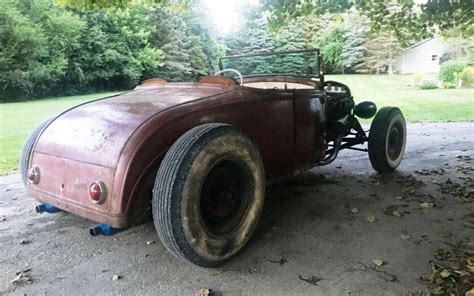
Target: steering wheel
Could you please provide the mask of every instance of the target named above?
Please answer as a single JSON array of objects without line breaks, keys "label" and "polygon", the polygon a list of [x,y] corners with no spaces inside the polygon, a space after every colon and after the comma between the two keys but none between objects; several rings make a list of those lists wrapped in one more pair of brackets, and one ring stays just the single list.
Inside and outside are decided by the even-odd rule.
[{"label": "steering wheel", "polygon": [[236,73],[239,77],[240,81],[240,85],[244,84],[243,83],[243,77],[242,75],[238,70],[230,68],[226,68],[228,69],[224,69],[219,71],[214,74],[214,76],[220,75],[221,74],[225,72],[231,72]]}]

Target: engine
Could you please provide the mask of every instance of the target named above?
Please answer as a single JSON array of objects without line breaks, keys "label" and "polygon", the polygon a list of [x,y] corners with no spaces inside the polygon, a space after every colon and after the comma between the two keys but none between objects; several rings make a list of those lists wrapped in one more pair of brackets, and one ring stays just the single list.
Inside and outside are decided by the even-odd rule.
[{"label": "engine", "polygon": [[331,81],[327,81],[324,85],[324,88],[327,95],[326,105],[327,103],[327,116],[328,124],[327,129],[329,141],[333,141],[338,137],[343,136],[349,132],[350,128],[350,118],[355,104],[348,87],[341,83]]},{"label": "engine", "polygon": [[[375,115],[377,108],[373,102],[362,102],[355,106],[349,87],[341,83],[332,81],[328,81],[324,83],[324,89],[326,94],[327,118],[327,133],[326,144],[327,142],[326,156],[319,164],[324,165],[330,163],[335,159],[342,146],[351,143],[362,143],[366,140],[366,135],[355,115],[362,118],[369,118]],[[346,137],[351,133],[351,129],[355,131],[352,138]]]}]

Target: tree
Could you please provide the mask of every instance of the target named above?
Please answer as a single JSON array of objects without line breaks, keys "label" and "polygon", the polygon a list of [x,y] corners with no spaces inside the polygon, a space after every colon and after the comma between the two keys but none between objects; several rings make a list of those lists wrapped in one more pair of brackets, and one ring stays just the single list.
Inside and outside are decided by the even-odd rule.
[{"label": "tree", "polygon": [[[134,86],[141,80],[150,75],[155,75],[162,65],[163,53],[159,47],[152,46],[150,39],[151,32],[150,17],[155,8],[147,6],[136,6],[120,9],[83,11],[83,17],[87,22],[88,31],[81,35],[82,46],[70,60],[76,67],[73,72],[65,76],[69,84],[69,89],[77,88],[83,90],[82,88],[98,90],[107,89],[128,89]],[[80,79],[81,84],[75,83],[74,78]]]},{"label": "tree", "polygon": [[372,32],[378,31],[383,27],[389,27],[403,45],[409,45],[413,40],[420,40],[430,36],[437,31],[444,31],[456,28],[466,28],[468,34],[473,34],[474,6],[471,0],[452,0],[448,1],[432,0],[427,0],[426,3],[416,3],[412,0],[338,0],[334,1],[318,0],[297,0],[293,1],[281,0],[263,0],[263,9],[269,12],[272,27],[279,27],[285,24],[288,20],[303,15],[311,13],[316,13],[320,15],[326,12],[341,13],[352,7],[355,7],[369,17]]},{"label": "tree", "polygon": [[68,56],[77,44],[78,36],[84,28],[84,23],[76,16],[54,7],[49,2],[35,1],[19,1],[1,0],[0,23],[0,81],[3,90],[1,97],[11,99],[17,97],[22,98],[26,96],[47,94],[51,91],[65,73],[68,66]]},{"label": "tree", "polygon": [[367,48],[366,44],[369,39],[369,27],[367,18],[360,15],[357,10],[353,10],[344,16],[344,28],[345,30],[343,36],[344,42],[341,54],[342,66],[350,71],[357,71],[360,66],[363,62],[367,54]]},{"label": "tree", "polygon": [[[255,19],[249,19],[235,32],[230,34],[221,40],[227,45],[227,55],[235,55],[260,52],[271,52],[275,50],[273,35],[269,32],[266,19],[260,18]],[[255,57],[251,58],[226,60],[225,68],[236,68],[244,75],[273,72],[273,63],[270,57]]]},{"label": "tree", "polygon": [[193,76],[209,75],[215,73],[218,68],[218,58],[224,53],[215,35],[216,34],[211,24],[207,21],[206,10],[203,6],[203,3],[199,3],[189,8],[185,18],[187,23],[188,36],[190,36],[190,44],[191,66],[193,69]]},{"label": "tree", "polygon": [[346,41],[344,35],[345,37],[346,32],[341,24],[335,24],[330,27],[326,30],[320,38],[318,44],[324,59],[325,70],[328,72],[334,72],[336,71],[343,72],[345,64],[342,54],[343,53],[344,45]]},{"label": "tree", "polygon": [[[468,34],[474,33],[472,31],[474,16],[474,6],[472,0],[439,1],[434,0],[430,0],[420,6],[422,13],[421,15],[422,21],[430,26],[437,25],[441,31],[449,30],[455,28],[467,28],[472,30]],[[406,6],[413,7],[413,3],[407,3]]]},{"label": "tree", "polygon": [[[291,20],[277,31],[275,33],[275,40],[274,42],[276,50],[281,51],[293,51],[302,50],[310,48],[309,43],[304,37],[306,33],[304,23],[304,17],[298,17]],[[272,63],[278,73],[302,74],[306,74],[314,69],[315,59],[317,57],[311,57],[304,54],[291,54],[287,55],[275,56]]]},{"label": "tree", "polygon": [[0,0],[2,7],[0,14],[0,84],[2,88],[1,99],[31,98],[49,95],[71,94],[102,90],[129,89],[144,79],[160,76],[166,79],[182,81],[192,80],[201,75],[206,75],[215,71],[218,58],[222,52],[222,46],[217,42],[200,10],[191,5],[183,9],[174,4],[170,5],[134,3],[125,5],[114,5],[106,9],[94,7],[82,8],[74,8],[52,5],[51,0]]},{"label": "tree", "polygon": [[158,73],[159,76],[170,81],[182,81],[190,79],[192,75],[192,70],[190,61],[191,57],[188,49],[190,41],[186,33],[187,24],[185,22],[182,17],[166,8],[155,10],[155,13],[151,16],[151,21],[154,25],[151,37],[151,42],[154,47],[162,48],[164,55],[163,66]]},{"label": "tree", "polygon": [[[141,1],[133,0],[54,0],[54,4],[59,5],[75,8],[83,9],[83,8],[87,9],[104,8],[122,8],[127,7],[131,5],[138,4],[153,4],[157,3],[160,4],[169,3],[165,0],[139,0]],[[187,1],[176,1],[179,2],[189,2]]]},{"label": "tree", "polygon": [[263,5],[262,9],[270,14],[270,25],[274,28],[278,28],[285,25],[289,19],[293,19],[310,15],[322,15],[328,13],[337,13],[342,12],[350,8],[352,4],[353,0],[297,0],[293,1],[283,0],[262,0]]},{"label": "tree", "polygon": [[367,50],[368,52],[366,60],[360,66],[364,68],[369,69],[369,71],[378,73],[382,72],[386,69],[389,74],[393,74],[393,65],[395,64],[397,55],[401,52],[401,47],[399,42],[393,33],[385,31],[380,31],[373,36],[366,44]]}]

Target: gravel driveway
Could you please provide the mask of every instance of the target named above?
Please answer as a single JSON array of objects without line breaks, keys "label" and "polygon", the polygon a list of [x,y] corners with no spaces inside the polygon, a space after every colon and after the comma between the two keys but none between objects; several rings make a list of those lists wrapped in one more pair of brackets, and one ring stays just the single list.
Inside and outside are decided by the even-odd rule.
[{"label": "gravel driveway", "polygon": [[[160,243],[151,222],[133,228],[110,237],[90,237],[88,230],[94,224],[90,221],[61,212],[56,214],[35,214],[36,201],[26,196],[18,175],[0,177],[0,294],[57,295],[96,295],[113,294],[136,295],[192,295],[201,288],[210,288],[223,295],[400,295],[404,293],[417,295],[428,290],[419,277],[431,271],[430,260],[434,260],[433,253],[439,248],[449,250],[460,244],[474,240],[474,203],[460,197],[443,187],[451,181],[467,188],[472,185],[472,164],[469,157],[474,157],[474,123],[418,123],[407,126],[409,132],[406,156],[396,174],[378,175],[371,169],[367,154],[348,150],[341,152],[339,158],[329,166],[315,168],[289,181],[268,188],[266,204],[259,228],[247,247],[229,263],[219,268],[205,269],[180,262],[169,254]],[[23,270],[23,275],[15,275]]]}]

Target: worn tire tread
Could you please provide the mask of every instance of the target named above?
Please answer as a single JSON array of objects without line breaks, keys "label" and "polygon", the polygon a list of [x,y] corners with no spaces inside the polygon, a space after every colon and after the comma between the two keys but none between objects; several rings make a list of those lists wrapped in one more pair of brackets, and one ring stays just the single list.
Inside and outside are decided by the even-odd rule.
[{"label": "worn tire tread", "polygon": [[181,194],[187,174],[196,156],[205,148],[206,144],[217,136],[232,133],[242,133],[231,125],[219,123],[209,123],[194,128],[188,131],[175,142],[166,154],[158,170],[153,191],[153,212],[154,222],[159,238],[167,249],[175,256],[189,262],[206,267],[213,267],[223,264],[227,259],[216,261],[208,260],[197,255],[187,242],[183,234],[184,233],[181,222],[180,204],[181,200]]}]

